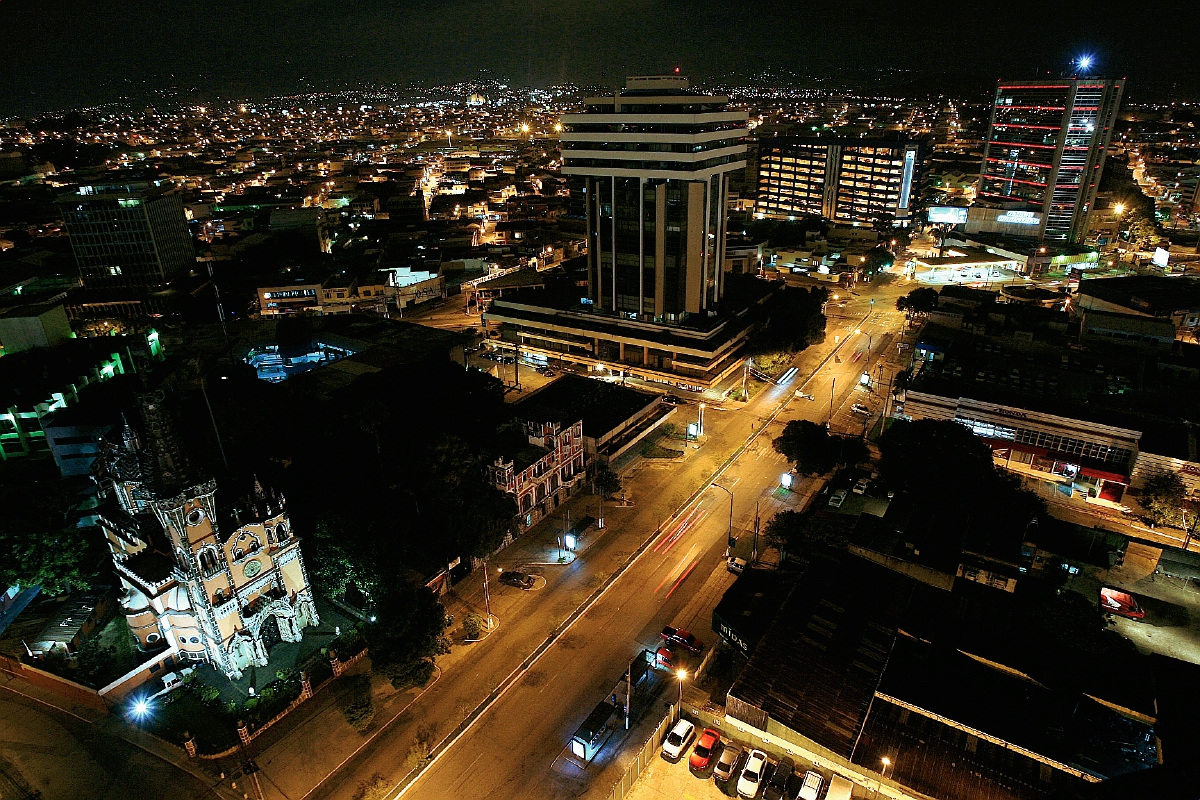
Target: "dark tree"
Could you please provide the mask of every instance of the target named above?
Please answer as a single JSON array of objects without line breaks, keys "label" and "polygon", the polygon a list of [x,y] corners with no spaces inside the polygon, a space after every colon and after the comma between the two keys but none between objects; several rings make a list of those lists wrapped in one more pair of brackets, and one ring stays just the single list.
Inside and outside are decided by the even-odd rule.
[{"label": "dark tree", "polygon": [[611,496],[621,490],[621,478],[605,464],[600,464],[597,468],[596,474],[594,480],[595,492],[605,497]]},{"label": "dark tree", "polygon": [[796,554],[809,551],[817,547],[842,548],[846,542],[843,528],[835,523],[826,515],[814,514],[805,515],[792,510],[785,510],[778,513],[769,521],[764,529],[764,536],[768,544],[775,547],[780,551],[781,561],[786,560],[788,553]]},{"label": "dark tree", "polygon": [[94,527],[77,527],[78,515],[74,510],[78,498],[65,481],[44,481],[32,486],[15,482],[0,488],[0,508],[4,509],[4,523],[0,527],[0,583],[4,586],[40,586],[45,594],[55,595],[71,591],[88,589],[97,576],[103,557],[103,538]]},{"label": "dark tree", "polygon": [[780,436],[773,441],[773,448],[795,464],[798,471],[805,474],[823,474],[831,471],[838,462],[838,444],[830,436],[824,426],[807,420],[795,420],[788,422]]},{"label": "dark tree", "polygon": [[1161,472],[1145,481],[1138,499],[1149,520],[1156,525],[1165,524],[1181,524],[1186,496],[1186,486],[1177,474],[1168,472]]},{"label": "dark tree", "polygon": [[446,619],[445,610],[433,593],[424,587],[401,581],[393,581],[383,588],[373,609],[376,621],[367,626],[365,632],[373,668],[385,674],[397,688],[416,683],[435,657],[448,652],[449,645],[445,637]]},{"label": "dark tree", "polygon": [[906,295],[897,298],[896,303],[897,309],[903,311],[911,311],[915,313],[928,313],[937,307],[939,295],[937,291],[928,287],[922,287],[913,290]]},{"label": "dark tree", "polygon": [[910,535],[923,541],[922,554],[946,567],[953,566],[963,549],[1015,559],[1031,521],[1045,514],[1044,502],[1035,494],[1023,488],[1019,476],[995,468],[989,446],[962,424],[950,421],[922,420],[892,425],[878,440],[882,456],[878,467],[888,486],[905,494],[914,511]]}]

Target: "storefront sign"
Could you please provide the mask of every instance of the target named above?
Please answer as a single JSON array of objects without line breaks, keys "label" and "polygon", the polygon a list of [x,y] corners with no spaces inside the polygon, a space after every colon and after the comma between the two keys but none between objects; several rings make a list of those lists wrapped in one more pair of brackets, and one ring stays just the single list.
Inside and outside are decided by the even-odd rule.
[{"label": "storefront sign", "polygon": [[1200,467],[1193,464],[1184,464],[1179,470],[1179,474],[1185,474],[1200,477]]},{"label": "storefront sign", "polygon": [[999,415],[1021,419],[1028,419],[1027,415],[1025,412],[1006,409],[996,407],[993,412]]},{"label": "storefront sign", "polygon": [[1034,212],[1028,211],[1020,211],[1012,210],[996,216],[996,221],[1000,223],[1022,225],[1039,225],[1041,220],[1040,215]]}]

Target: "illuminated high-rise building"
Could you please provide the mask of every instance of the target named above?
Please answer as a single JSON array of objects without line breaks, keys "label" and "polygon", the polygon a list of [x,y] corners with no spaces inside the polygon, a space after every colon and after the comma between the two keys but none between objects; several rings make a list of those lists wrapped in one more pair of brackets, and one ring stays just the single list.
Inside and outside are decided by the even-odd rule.
[{"label": "illuminated high-rise building", "polygon": [[1124,87],[1124,79],[1074,78],[1054,80],[1000,82],[996,88],[987,137],[978,196],[983,203],[996,203],[1029,212],[1038,224],[1029,233],[1047,241],[1075,243],[1084,235],[1095,198]]},{"label": "illuminated high-rise building", "polygon": [[562,115],[562,174],[584,177],[587,206],[590,298],[597,308],[629,315],[634,320],[675,322],[713,309],[721,298],[729,172],[745,169],[747,111],[727,109],[728,97],[705,94],[690,88],[687,78],[676,76],[631,77],[623,91],[586,99],[583,112]]},{"label": "illuminated high-rise building", "polygon": [[763,140],[759,146],[758,194],[755,211],[773,219],[808,214],[847,224],[870,224],[882,217],[888,217],[905,226],[916,212],[927,170],[929,148],[926,140],[901,135],[868,138],[827,136],[784,137]]}]

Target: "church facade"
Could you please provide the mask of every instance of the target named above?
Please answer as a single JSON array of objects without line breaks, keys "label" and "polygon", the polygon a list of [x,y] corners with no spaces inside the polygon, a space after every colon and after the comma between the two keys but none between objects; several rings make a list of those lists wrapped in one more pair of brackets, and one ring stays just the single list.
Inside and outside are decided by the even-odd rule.
[{"label": "church facade", "polygon": [[148,652],[174,646],[184,660],[208,663],[235,680],[249,667],[267,665],[269,647],[278,641],[299,642],[305,628],[320,623],[298,540],[294,534],[283,495],[263,489],[256,479],[246,493],[219,504],[215,481],[185,482],[182,489],[167,496],[147,480],[136,435],[127,425],[122,444],[109,452],[107,467],[117,499],[99,515],[121,584],[121,606],[140,647]]}]

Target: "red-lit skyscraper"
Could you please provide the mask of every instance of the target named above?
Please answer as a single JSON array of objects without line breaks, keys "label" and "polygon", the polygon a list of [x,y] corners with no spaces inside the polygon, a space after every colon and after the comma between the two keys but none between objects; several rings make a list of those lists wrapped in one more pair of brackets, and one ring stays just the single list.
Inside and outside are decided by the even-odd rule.
[{"label": "red-lit skyscraper", "polygon": [[986,143],[978,197],[981,202],[1020,203],[1015,209],[1030,228],[1030,235],[1050,241],[1077,242],[1086,231],[1123,90],[1124,79],[1070,78],[1057,80],[1000,82],[997,86]]}]

